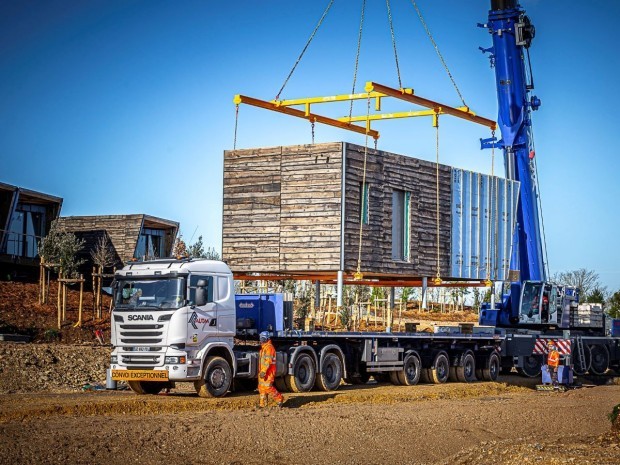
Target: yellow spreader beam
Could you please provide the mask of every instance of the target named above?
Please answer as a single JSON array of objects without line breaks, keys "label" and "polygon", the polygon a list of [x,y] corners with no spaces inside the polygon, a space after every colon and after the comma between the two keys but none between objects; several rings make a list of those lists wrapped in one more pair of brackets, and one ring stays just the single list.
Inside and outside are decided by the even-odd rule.
[{"label": "yellow spreader beam", "polygon": [[316,122],[363,134],[367,134],[375,139],[379,139],[379,132],[375,130],[370,129],[369,123],[364,127],[339,121],[338,120],[309,112],[305,112],[297,109],[278,105],[271,102],[265,101],[242,95],[236,95],[233,102],[238,105],[242,103],[270,110],[305,119],[307,119],[312,122]]},{"label": "yellow spreader beam", "polygon": [[[437,116],[445,114],[461,118],[480,125],[486,126],[493,130],[497,128],[496,122],[492,120],[478,116],[467,107],[454,107],[417,96],[411,88],[396,89],[373,82],[367,82],[363,93],[294,99],[265,101],[242,95],[235,95],[233,102],[237,105],[242,103],[274,111],[351,131],[365,135],[367,134],[377,140],[380,135],[378,131],[371,129],[371,122],[390,119],[429,116],[433,116],[433,124],[437,125]],[[311,112],[311,105],[356,100],[375,99],[375,111],[381,111],[381,99],[390,97],[395,98],[427,108],[427,110],[414,110],[410,111],[335,118],[327,117]],[[366,122],[365,126],[358,126],[353,122]],[[304,105],[302,110],[291,107]]]},{"label": "yellow spreader beam", "polygon": [[431,109],[437,114],[444,113],[470,121],[488,127],[494,131],[497,127],[496,122],[492,120],[478,116],[467,108],[465,109],[453,107],[407,93],[400,89],[396,89],[372,82],[367,82],[365,88],[366,92],[377,92]]}]

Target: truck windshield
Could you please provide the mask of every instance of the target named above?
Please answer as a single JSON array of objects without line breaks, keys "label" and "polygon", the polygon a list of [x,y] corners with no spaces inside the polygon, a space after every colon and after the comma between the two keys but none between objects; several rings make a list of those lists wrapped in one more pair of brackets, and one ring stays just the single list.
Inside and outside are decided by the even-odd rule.
[{"label": "truck windshield", "polygon": [[162,309],[174,309],[182,307],[185,303],[185,282],[184,278],[175,278],[171,279],[118,280],[118,286],[116,290],[115,301],[115,309],[121,309],[151,308]]}]

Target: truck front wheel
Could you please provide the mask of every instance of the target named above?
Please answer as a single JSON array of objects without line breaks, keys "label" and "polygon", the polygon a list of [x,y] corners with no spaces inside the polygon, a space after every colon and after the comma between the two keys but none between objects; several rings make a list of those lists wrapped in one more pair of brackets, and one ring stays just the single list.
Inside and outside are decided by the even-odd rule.
[{"label": "truck front wheel", "polygon": [[224,358],[216,356],[212,356],[207,358],[205,362],[204,375],[202,379],[194,382],[195,389],[198,395],[205,398],[214,397],[223,397],[230,390],[232,383],[232,371],[229,364]]},{"label": "truck front wheel", "polygon": [[155,395],[162,391],[165,388],[169,387],[169,383],[161,382],[150,382],[132,381],[128,381],[128,385],[133,392],[139,395],[144,395],[146,394],[151,395]]}]

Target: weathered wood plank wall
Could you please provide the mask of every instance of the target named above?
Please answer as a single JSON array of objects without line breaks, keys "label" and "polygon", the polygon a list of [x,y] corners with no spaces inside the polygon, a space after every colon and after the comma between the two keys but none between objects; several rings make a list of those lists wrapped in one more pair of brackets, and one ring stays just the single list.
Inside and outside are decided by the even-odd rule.
[{"label": "weathered wood plank wall", "polygon": [[[368,224],[363,226],[361,268],[365,274],[419,277],[436,275],[437,263],[436,164],[414,158],[368,149],[366,179],[369,190]],[[346,144],[346,210],[345,245],[345,271],[351,272],[357,268],[359,237],[360,209],[360,196],[363,173],[364,147]],[[395,189],[410,193],[410,256],[408,261],[392,260],[392,194]],[[441,275],[446,277],[449,271],[451,218],[451,167],[439,165],[440,209],[440,263]]]},{"label": "weathered wood plank wall", "polygon": [[[341,238],[342,158],[343,143],[322,144],[225,151],[224,159],[223,257],[234,272],[334,272],[340,269]],[[370,149],[367,161],[367,182],[369,186],[369,224],[364,226],[362,248],[362,270],[368,275],[421,277],[436,275],[436,164],[429,162]],[[359,238],[360,202],[364,148],[353,144],[346,144],[344,271],[352,273],[356,270]],[[408,261],[392,260],[392,193],[394,189],[410,192],[410,257]],[[446,277],[449,269],[450,252],[451,168],[440,164],[440,257],[441,275]]]},{"label": "weathered wood plank wall", "polygon": [[281,167],[282,147],[225,151],[224,158],[222,239],[222,255],[234,272],[272,272],[280,269],[280,213]]}]

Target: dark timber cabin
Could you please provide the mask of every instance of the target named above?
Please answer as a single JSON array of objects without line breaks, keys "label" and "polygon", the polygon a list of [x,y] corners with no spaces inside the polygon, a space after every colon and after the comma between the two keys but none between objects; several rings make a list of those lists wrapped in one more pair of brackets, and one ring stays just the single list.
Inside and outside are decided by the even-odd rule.
[{"label": "dark timber cabin", "polygon": [[2,270],[12,274],[19,270],[30,274],[27,269],[38,270],[39,260],[38,248],[41,240],[47,235],[51,227],[51,223],[59,216],[63,202],[62,198],[39,192],[3,183],[0,183],[0,260]]},{"label": "dark timber cabin", "polygon": [[[430,162],[368,148],[365,189],[363,185],[364,147],[344,142],[224,151],[223,213],[223,257],[238,278],[251,279],[250,274],[302,278],[331,281],[340,273],[349,282],[357,268],[360,225],[360,217],[363,222],[361,257],[361,270],[365,279],[398,280],[414,281],[437,275],[437,229],[439,225],[439,273],[443,280],[484,280],[492,273],[491,279],[502,279],[508,270],[519,183],[440,165]],[[439,180],[439,221],[437,217],[437,180]],[[362,194],[365,198],[364,215],[360,215]]]},{"label": "dark timber cabin", "polygon": [[142,259],[163,258],[171,256],[180,223],[143,214],[133,214],[131,215],[108,215],[60,217],[59,224],[62,229],[73,233],[80,239],[85,241],[81,256],[88,261],[91,261],[90,253],[96,246],[99,239],[107,234],[113,247],[120,266],[134,259]]}]

